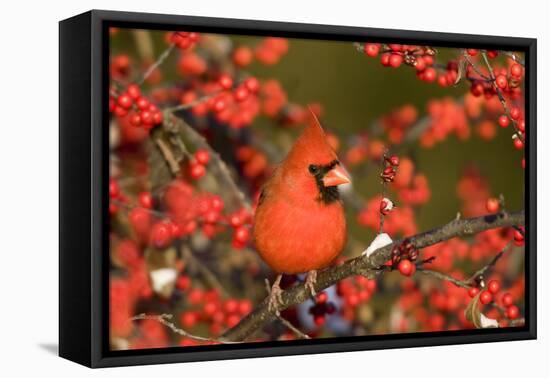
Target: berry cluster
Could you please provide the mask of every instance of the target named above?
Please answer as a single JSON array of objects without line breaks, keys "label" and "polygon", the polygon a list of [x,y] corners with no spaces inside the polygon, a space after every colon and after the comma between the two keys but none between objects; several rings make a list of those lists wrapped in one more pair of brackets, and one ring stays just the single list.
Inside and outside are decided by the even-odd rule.
[{"label": "berry cluster", "polygon": [[356,318],[356,313],[360,308],[360,306],[366,304],[371,298],[377,290],[377,282],[374,280],[370,280],[362,276],[358,276],[339,281],[336,287],[337,295],[343,299],[343,306],[341,312],[342,317],[351,322]]},{"label": "berry cluster", "polygon": [[314,322],[317,326],[322,326],[326,320],[325,316],[333,314],[336,310],[334,303],[328,301],[328,295],[325,291],[316,296],[315,300],[315,304],[309,309],[309,313],[313,316]]},{"label": "berry cluster", "polygon": [[437,76],[437,72],[433,66],[435,62],[434,57],[436,53],[433,48],[426,46],[419,46],[395,44],[390,44],[366,43],[363,47],[364,52],[367,56],[374,57],[380,54],[380,61],[383,66],[395,68],[399,67],[403,64],[413,67],[416,71],[418,78],[427,82],[431,82],[435,80]]},{"label": "berry cluster", "polygon": [[189,168],[189,174],[191,178],[197,180],[204,176],[206,172],[206,167],[210,160],[210,156],[208,151],[204,149],[198,149],[193,156],[193,160],[190,161]]},{"label": "berry cluster", "polygon": [[392,249],[390,265],[393,269],[397,269],[402,275],[406,276],[410,276],[414,274],[416,270],[416,266],[415,261],[417,260],[419,253],[418,249],[413,245],[411,241],[406,239],[400,244],[396,246]]},{"label": "berry cluster", "polygon": [[[468,290],[468,294],[472,299],[479,295],[479,302],[484,305],[488,305],[494,301],[495,297],[501,290],[501,285],[500,281],[493,279],[487,283],[486,289],[482,290],[478,287],[473,287]],[[507,318],[511,320],[516,320],[519,316],[519,309],[513,302],[513,296],[509,292],[505,292],[500,298],[500,302],[504,307],[504,313]]]},{"label": "berry cluster", "polygon": [[185,50],[192,48],[200,39],[200,34],[195,32],[177,31],[179,32],[172,32],[166,33],[166,39],[168,43],[172,43],[180,49]]},{"label": "berry cluster", "polygon": [[255,58],[262,63],[268,65],[272,65],[277,64],[280,60],[288,51],[288,40],[282,38],[268,37],[263,39],[261,43],[255,47],[254,54]]},{"label": "berry cluster", "polygon": [[389,157],[384,157],[385,167],[380,175],[381,179],[386,183],[393,182],[395,178],[397,172],[397,168],[399,165],[399,158],[396,156],[391,156]]},{"label": "berry cluster", "polygon": [[[187,305],[186,310],[181,313],[179,320],[182,328],[187,331],[191,332],[196,328],[201,326],[207,326],[211,335],[217,336],[224,330],[234,326],[246,315],[252,310],[252,303],[246,299],[237,299],[231,298],[223,300],[218,291],[212,289],[207,291],[196,288],[185,288]],[[196,345],[197,341],[187,338],[182,338],[180,345],[185,346]]]},{"label": "berry cluster", "polygon": [[131,84],[126,89],[126,90],[115,97],[111,96],[109,105],[110,111],[118,117],[128,117],[131,124],[137,127],[142,127],[148,130],[163,122],[163,115],[162,113],[155,104],[151,103],[149,99],[142,95],[139,86],[135,84]]}]

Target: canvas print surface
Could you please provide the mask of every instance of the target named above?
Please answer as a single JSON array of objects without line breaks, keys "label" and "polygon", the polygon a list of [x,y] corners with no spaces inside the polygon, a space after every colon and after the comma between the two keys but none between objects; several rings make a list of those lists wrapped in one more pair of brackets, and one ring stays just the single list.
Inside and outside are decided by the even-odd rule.
[{"label": "canvas print surface", "polygon": [[109,173],[109,337],[111,350],[206,346],[214,344],[264,342],[430,332],[452,333],[475,329],[524,326],[525,310],[525,223],[524,218],[526,125],[524,56],[521,52],[380,43],[374,39],[351,42],[217,34],[181,30],[163,31],[110,28],[109,33]]}]

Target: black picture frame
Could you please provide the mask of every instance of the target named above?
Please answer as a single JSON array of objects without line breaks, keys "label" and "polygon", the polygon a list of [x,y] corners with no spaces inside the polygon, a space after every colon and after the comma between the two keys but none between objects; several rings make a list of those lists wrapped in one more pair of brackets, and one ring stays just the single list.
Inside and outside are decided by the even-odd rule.
[{"label": "black picture frame", "polygon": [[[93,10],[60,22],[59,85],[60,146],[59,305],[59,356],[90,367],[100,367],[287,355],[488,342],[536,339],[536,179],[536,39],[479,35],[457,34],[245,20]],[[110,351],[108,343],[108,231],[108,138],[106,125],[108,121],[108,30],[110,26],[163,30],[171,30],[182,26],[189,30],[235,34],[262,35],[347,41],[375,40],[379,42],[419,44],[449,47],[467,46],[473,48],[525,51],[526,80],[526,119],[527,123],[525,208],[527,221],[525,327],[510,328],[417,333],[276,342],[120,351]]]}]

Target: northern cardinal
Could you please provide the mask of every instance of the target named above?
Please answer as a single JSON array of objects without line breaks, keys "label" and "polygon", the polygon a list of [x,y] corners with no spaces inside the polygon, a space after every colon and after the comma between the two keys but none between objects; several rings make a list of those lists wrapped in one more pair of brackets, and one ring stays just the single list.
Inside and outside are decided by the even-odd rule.
[{"label": "northern cardinal", "polygon": [[343,205],[339,196],[338,185],[351,182],[350,177],[340,163],[335,153],[329,144],[318,120],[312,112],[313,120],[296,141],[286,157],[263,187],[254,219],[253,234],[257,250],[262,258],[278,275],[270,291],[269,305],[276,310],[281,301],[280,281],[283,274],[307,273],[306,284],[313,297],[317,270],[328,267],[343,250],[346,240],[346,223]]}]

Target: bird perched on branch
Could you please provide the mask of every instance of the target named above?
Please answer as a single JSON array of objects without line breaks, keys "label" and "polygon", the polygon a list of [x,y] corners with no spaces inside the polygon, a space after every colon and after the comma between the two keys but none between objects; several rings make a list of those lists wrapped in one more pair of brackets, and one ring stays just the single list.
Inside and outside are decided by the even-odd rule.
[{"label": "bird perched on branch", "polygon": [[314,297],[317,271],[329,266],[343,250],[346,240],[346,223],[343,205],[340,199],[338,186],[351,182],[350,177],[339,161],[335,153],[329,144],[320,123],[312,112],[313,120],[296,141],[285,159],[276,169],[263,188],[254,218],[253,233],[257,250],[262,258],[278,275],[270,291],[269,308],[277,310],[281,302],[281,290],[279,285],[283,274],[292,274],[307,273],[306,286]]}]

